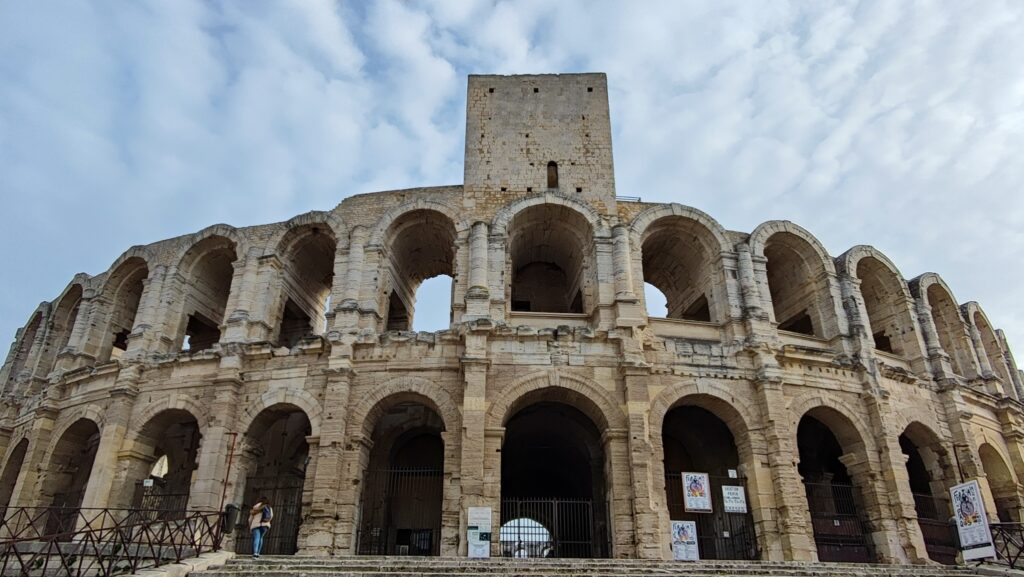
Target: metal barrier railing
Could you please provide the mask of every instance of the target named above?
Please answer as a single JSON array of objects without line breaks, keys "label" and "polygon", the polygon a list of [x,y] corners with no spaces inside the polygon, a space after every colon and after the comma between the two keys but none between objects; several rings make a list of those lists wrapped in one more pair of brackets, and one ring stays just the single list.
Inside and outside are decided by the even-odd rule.
[{"label": "metal barrier railing", "polygon": [[68,515],[66,510],[47,512],[42,509],[7,510],[2,528],[5,532],[0,538],[0,576],[105,577],[134,573],[142,569],[173,563],[211,551],[218,551],[221,547],[223,514],[218,512],[91,509],[78,510],[74,516],[76,523],[74,528],[54,533],[46,533],[47,524],[54,515]]},{"label": "metal barrier railing", "polygon": [[1024,523],[991,523],[990,528],[993,540],[993,544],[997,554],[997,563],[1008,565],[1011,569],[1015,569],[1019,566],[1024,566],[1021,559],[1024,554]]}]

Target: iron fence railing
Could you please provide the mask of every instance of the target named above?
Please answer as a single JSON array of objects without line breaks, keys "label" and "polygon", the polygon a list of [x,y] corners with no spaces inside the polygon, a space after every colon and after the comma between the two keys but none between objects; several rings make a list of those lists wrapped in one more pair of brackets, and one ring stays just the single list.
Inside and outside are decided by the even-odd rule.
[{"label": "iron fence railing", "polygon": [[0,577],[106,577],[134,573],[142,569],[156,567],[220,549],[222,536],[222,514],[213,512],[155,511],[96,509],[78,510],[75,515],[76,527],[56,533],[46,533],[47,522],[55,516],[68,515],[64,509],[50,513],[37,509],[9,509],[3,519],[4,534],[0,536]]},{"label": "iron fence railing", "polygon": [[1013,569],[1023,566],[1022,557],[1024,553],[1024,523],[991,523],[990,527],[994,545],[997,555],[997,562],[1006,565]]}]

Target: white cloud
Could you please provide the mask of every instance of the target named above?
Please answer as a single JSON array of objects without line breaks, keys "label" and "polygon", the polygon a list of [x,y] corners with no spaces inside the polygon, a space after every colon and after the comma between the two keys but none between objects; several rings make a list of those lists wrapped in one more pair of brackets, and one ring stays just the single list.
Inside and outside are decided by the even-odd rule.
[{"label": "white cloud", "polygon": [[386,188],[457,183],[461,180],[465,77],[469,73],[603,71],[609,74],[619,194],[690,204],[707,211],[729,228],[749,231],[765,219],[786,218],[806,226],[836,255],[859,243],[875,244],[892,258],[908,277],[931,269],[945,276],[961,301],[977,300],[1014,343],[1024,343],[1024,314],[1016,299],[1024,274],[1016,259],[1024,248],[1024,204],[1019,199],[1024,176],[1024,49],[1024,3],[999,0],[977,4],[874,2],[805,3],[696,2],[401,2],[340,4],[328,1],[213,5],[187,0],[156,5],[0,3],[0,199],[3,217],[0,298],[0,335],[12,336],[38,301],[53,298],[76,271],[101,272],[126,247],[184,233],[221,221],[240,225],[284,219],[307,210],[330,208],[348,194]]}]

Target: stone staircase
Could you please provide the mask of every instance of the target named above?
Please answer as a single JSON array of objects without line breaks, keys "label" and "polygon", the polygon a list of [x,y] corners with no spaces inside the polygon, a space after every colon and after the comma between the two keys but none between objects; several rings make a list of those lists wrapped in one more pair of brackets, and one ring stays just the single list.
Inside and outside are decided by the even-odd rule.
[{"label": "stone staircase", "polygon": [[265,556],[257,560],[247,557],[235,557],[223,565],[190,573],[191,577],[480,577],[495,575],[510,577],[659,577],[663,576],[696,577],[700,576],[799,577],[973,577],[997,573],[971,568],[911,565],[884,565],[788,562],[703,561],[694,563],[663,561],[614,559],[488,559],[401,557],[277,557]]}]

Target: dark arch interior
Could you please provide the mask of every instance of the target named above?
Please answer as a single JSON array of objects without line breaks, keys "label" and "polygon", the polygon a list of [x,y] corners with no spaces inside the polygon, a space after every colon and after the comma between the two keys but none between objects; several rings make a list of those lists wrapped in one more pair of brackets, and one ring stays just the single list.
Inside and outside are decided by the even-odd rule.
[{"label": "dark arch interior", "polygon": [[805,415],[798,424],[797,441],[800,460],[798,470],[804,483],[819,560],[833,562],[873,562],[874,558],[861,514],[863,510],[862,497],[851,476],[839,458],[845,453],[840,441],[827,425],[813,416]]},{"label": "dark arch interior", "polygon": [[[555,402],[540,402],[523,407],[507,422],[502,450],[502,523],[524,517],[535,520],[550,531],[554,549],[553,556],[566,557],[603,557],[608,555],[605,480],[605,456],[600,432],[592,421],[577,408]],[[503,553],[513,554],[518,543],[502,543]],[[518,536],[516,540],[529,540],[529,536]]]},{"label": "dark arch interior", "polygon": [[901,451],[906,457],[908,478],[915,504],[915,508],[929,558],[940,563],[952,565],[956,563],[957,548],[950,533],[948,521],[952,512],[945,491],[942,467],[939,457],[932,448],[919,446],[906,431],[898,437]]},{"label": "dark arch interior", "polygon": [[[309,447],[306,439],[311,433],[311,425],[305,413],[293,406],[285,405],[266,409],[260,413],[250,426],[247,435],[247,442],[253,450],[246,455],[248,476],[246,480],[242,510],[246,511],[262,497],[268,498],[274,510],[274,529],[265,536],[262,553],[270,555],[278,554],[289,555],[297,551],[299,525],[302,518],[302,496],[309,456]],[[236,548],[241,553],[251,553],[251,535],[243,530]],[[241,522],[248,522],[244,514]]]},{"label": "dark arch interior", "polygon": [[384,286],[387,303],[386,330],[408,331],[412,329],[415,315],[415,302],[417,290],[425,280],[442,275],[455,278],[456,233],[454,225],[447,216],[437,211],[422,209],[404,214],[391,225],[385,239],[388,257],[387,281]]},{"label": "dark arch interior", "polygon": [[579,213],[561,205],[537,205],[525,209],[516,215],[509,224],[510,292],[511,310],[522,312],[574,313],[587,312],[587,261],[593,243],[591,226]]},{"label": "dark arch interior", "polygon": [[790,233],[782,232],[773,235],[765,245],[764,255],[767,259],[767,279],[778,329],[822,337],[822,322],[815,302],[817,290],[817,281],[814,277],[820,268],[815,263],[816,257],[812,247],[803,239]]},{"label": "dark arch interior", "polygon": [[411,555],[430,556],[440,554],[441,521],[443,496],[444,460],[443,421],[433,409],[417,402],[399,402],[381,413],[372,433],[373,445],[367,456],[362,485],[360,525],[357,550],[360,555]]},{"label": "dark arch interior", "polygon": [[285,247],[282,252],[283,270],[283,309],[279,314],[276,339],[279,346],[293,347],[304,338],[323,332],[332,282],[336,247],[336,241],[332,232],[323,226],[309,225],[290,230],[282,242]]},{"label": "dark arch interior", "polygon": [[[135,508],[168,512],[181,512],[187,509],[193,473],[198,468],[198,454],[201,438],[198,423],[193,415],[182,409],[170,409],[160,412],[144,425],[137,440],[140,452],[146,451],[146,458],[132,461],[129,477],[134,483],[131,506]],[[114,496],[114,500],[122,500],[129,495]]]},{"label": "dark arch interior", "polygon": [[701,321],[713,321],[708,299],[712,292],[715,275],[711,267],[711,257],[706,238],[707,233],[692,221],[679,217],[666,217],[658,220],[650,226],[642,244],[642,262],[644,281],[654,286],[663,293],[666,299],[667,318]]},{"label": "dark arch interior", "polygon": [[26,455],[28,444],[28,438],[21,440],[15,447],[8,459],[0,479],[0,511],[5,510],[9,505]]},{"label": "dark arch interior", "polygon": [[47,469],[40,484],[43,489],[40,501],[52,507],[63,509],[60,514],[50,515],[47,521],[47,531],[53,533],[69,531],[74,529],[91,473],[99,442],[100,431],[96,423],[83,417],[70,426],[61,436],[55,447]]},{"label": "dark arch interior", "polygon": [[[702,407],[683,405],[668,411],[662,426],[662,436],[664,451],[665,492],[671,520],[692,521],[696,522],[701,559],[756,559],[759,555],[752,517],[748,514],[725,513],[722,486],[745,486],[745,480],[739,475],[739,457],[733,434],[723,420]],[[686,512],[682,472],[708,473],[710,483],[709,492],[713,505],[711,513]]]},{"label": "dark arch interior", "polygon": [[182,349],[194,352],[208,349],[214,346],[220,339],[220,328],[224,324],[227,306],[237,255],[234,243],[226,238],[214,236],[200,241],[185,254],[184,265],[188,280],[184,297],[185,328],[180,335]]}]

